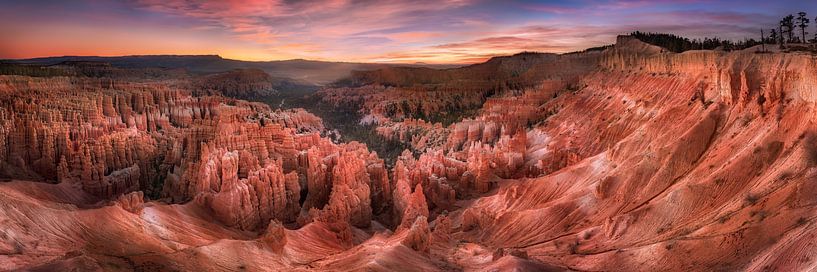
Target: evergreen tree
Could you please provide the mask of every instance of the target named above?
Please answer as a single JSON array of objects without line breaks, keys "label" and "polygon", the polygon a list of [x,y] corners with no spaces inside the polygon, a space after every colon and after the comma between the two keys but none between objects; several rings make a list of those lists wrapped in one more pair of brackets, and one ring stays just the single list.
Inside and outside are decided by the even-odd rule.
[{"label": "evergreen tree", "polygon": [[788,35],[788,42],[793,42],[794,19],[794,16],[790,14],[782,19],[780,23],[783,28]]},{"label": "evergreen tree", "polygon": [[630,34],[632,36],[642,41],[643,42],[663,47],[673,52],[680,52],[699,49],[706,50],[711,50],[720,47],[726,50],[738,50],[748,48],[762,43],[754,39],[748,39],[738,42],[734,42],[727,40],[722,40],[718,38],[710,38],[706,37],[702,40],[691,40],[671,34],[655,33],[648,33],[637,31]]},{"label": "evergreen tree", "polygon": [[403,100],[401,103],[401,108],[404,118],[410,118],[412,113],[411,108],[407,100]]},{"label": "evergreen tree", "polygon": [[798,13],[797,22],[797,27],[801,28],[801,30],[802,42],[806,43],[806,33],[807,35],[806,28],[808,27],[808,23],[810,22],[809,18],[806,17],[806,12],[800,12]]},{"label": "evergreen tree", "polygon": [[779,42],[781,49],[784,45],[784,36],[783,25],[783,21],[781,20],[778,25],[779,41]]}]

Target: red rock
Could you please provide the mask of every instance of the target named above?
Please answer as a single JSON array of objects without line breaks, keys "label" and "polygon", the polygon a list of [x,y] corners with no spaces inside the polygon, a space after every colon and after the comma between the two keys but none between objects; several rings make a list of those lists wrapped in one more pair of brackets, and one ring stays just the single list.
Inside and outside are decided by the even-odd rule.
[{"label": "red rock", "polygon": [[221,221],[227,225],[250,230],[254,229],[258,227],[261,219],[258,214],[259,204],[255,188],[245,182],[239,181],[237,174],[239,157],[236,152],[228,152],[223,155],[221,159],[221,170],[222,174],[220,190],[212,196],[212,201],[208,204],[213,210],[213,214]]},{"label": "red rock", "polygon": [[425,252],[429,252],[430,236],[429,229],[426,217],[421,215],[415,218],[410,225],[406,230],[407,234],[406,238],[402,241],[404,245],[411,248],[416,251]]},{"label": "red rock", "polygon": [[284,249],[287,244],[287,238],[284,226],[280,222],[276,220],[272,220],[267,226],[267,230],[266,231],[261,239],[266,244],[270,247],[272,251],[278,254],[282,254]]},{"label": "red rock", "polygon": [[331,222],[344,221],[358,227],[369,227],[372,213],[371,206],[370,190],[369,186],[370,180],[366,169],[365,162],[353,153],[347,152],[343,152],[337,159],[337,163],[332,169],[332,189],[327,206],[323,209],[320,216],[323,222]]},{"label": "red rock", "polygon": [[114,202],[125,210],[134,213],[138,213],[142,210],[144,202],[144,194],[140,191],[135,191],[137,192],[132,192],[121,196]]},{"label": "red rock", "polygon": [[444,250],[449,248],[452,240],[451,234],[452,230],[452,223],[448,215],[440,215],[433,221],[434,225],[431,231],[431,239],[436,245],[440,246]]},{"label": "red rock", "polygon": [[403,228],[409,228],[414,223],[417,218],[428,218],[428,207],[426,203],[426,198],[423,192],[423,188],[421,184],[418,184],[411,195],[408,196],[408,200],[401,217],[401,222],[398,229]]}]

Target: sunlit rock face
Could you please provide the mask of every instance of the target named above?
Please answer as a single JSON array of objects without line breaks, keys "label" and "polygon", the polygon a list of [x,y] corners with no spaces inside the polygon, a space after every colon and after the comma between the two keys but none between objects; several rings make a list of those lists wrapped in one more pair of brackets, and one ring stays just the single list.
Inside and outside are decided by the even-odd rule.
[{"label": "sunlit rock face", "polygon": [[[702,51],[674,53],[622,36],[616,46],[604,50],[568,55],[524,54],[448,71],[390,69],[356,75],[365,86],[320,91],[322,101],[339,105],[360,100],[365,119],[376,122],[376,132],[411,146],[390,165],[360,142],[336,143],[323,136],[322,120],[303,110],[272,111],[267,105],[217,96],[203,96],[175,81],[138,82],[90,78],[0,76],[0,175],[9,181],[0,183],[0,266],[5,269],[86,270],[279,271],[283,270],[468,271],[502,270],[543,271],[763,270],[804,271],[817,265],[813,251],[817,160],[817,129],[814,125],[817,66],[808,54]],[[431,113],[446,108],[457,96],[478,110],[448,125],[430,120]],[[468,82],[460,88],[429,90],[420,84],[410,88],[406,78],[448,86],[452,82]],[[495,76],[506,86],[487,96]],[[423,112],[418,114],[417,97],[424,97]]]}]

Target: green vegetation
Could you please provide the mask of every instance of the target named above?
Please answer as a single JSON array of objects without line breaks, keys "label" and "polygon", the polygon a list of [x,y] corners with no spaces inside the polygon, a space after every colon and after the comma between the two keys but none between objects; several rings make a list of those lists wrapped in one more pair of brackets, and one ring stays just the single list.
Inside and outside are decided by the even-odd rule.
[{"label": "green vegetation", "polygon": [[358,123],[362,116],[359,112],[359,105],[362,105],[362,101],[353,101],[336,106],[322,101],[320,96],[316,95],[314,91],[293,90],[281,90],[278,96],[270,96],[262,101],[275,108],[282,104],[284,108],[303,108],[321,118],[327,129],[334,129],[339,131],[341,135],[341,141],[345,142],[356,141],[366,144],[369,149],[376,152],[380,158],[384,159],[387,166],[391,167],[403,150],[411,148],[407,144],[394,140],[390,140],[376,133],[376,124],[362,125]]},{"label": "green vegetation", "polygon": [[29,65],[10,63],[0,62],[0,75],[15,75],[37,77],[46,77],[65,76],[69,76],[72,74],[62,69],[55,68],[38,65]]},{"label": "green vegetation", "polygon": [[807,34],[806,29],[810,20],[806,17],[806,13],[804,12],[799,12],[798,14],[797,21],[797,25],[801,30],[802,40],[803,42],[807,41],[805,34],[806,35]]},{"label": "green vegetation", "polygon": [[712,50],[720,47],[724,50],[740,50],[761,44],[759,41],[752,39],[748,39],[738,42],[716,38],[692,39],[692,40],[672,34],[643,32],[637,31],[629,34],[643,42],[665,48],[670,51],[678,53],[691,50]]},{"label": "green vegetation", "polygon": [[187,73],[182,70],[178,70],[159,68],[116,68],[105,62],[79,61],[66,61],[52,65],[32,64],[25,64],[6,61],[7,62],[0,61],[0,75],[14,75],[36,77],[53,77],[62,76],[79,77],[102,78],[126,79],[133,80],[144,79],[149,80],[179,78],[186,77]]},{"label": "green vegetation", "polygon": [[[779,22],[779,26],[781,30],[781,34],[788,34],[788,42],[794,42],[793,35],[794,25],[793,21],[794,17],[793,15],[789,15],[785,17]],[[783,44],[784,43],[783,38],[781,35],[781,44]]]},{"label": "green vegetation", "polygon": [[[811,21],[805,12],[798,12],[796,17],[792,14],[786,15],[780,20],[775,28],[771,28],[768,37],[764,29],[759,30],[760,39],[748,38],[741,41],[735,42],[718,38],[690,39],[671,34],[642,32],[639,31],[633,32],[630,35],[646,43],[663,47],[673,52],[679,53],[690,50],[709,50],[719,48],[726,50],[740,50],[762,44],[779,44],[781,48],[786,48],[788,44],[806,44],[806,46],[798,45],[789,47],[790,50],[809,50],[813,51],[817,50],[813,44],[817,44],[817,32],[815,32],[815,37],[811,39],[807,38],[809,24]],[[799,33],[794,32],[799,28]]]},{"label": "green vegetation", "polygon": [[425,120],[434,123],[440,123],[446,127],[454,123],[462,121],[464,119],[474,117],[477,115],[480,109],[478,108],[469,108],[471,109],[466,109],[451,111],[446,112],[448,113],[438,113],[440,112],[430,114]]}]

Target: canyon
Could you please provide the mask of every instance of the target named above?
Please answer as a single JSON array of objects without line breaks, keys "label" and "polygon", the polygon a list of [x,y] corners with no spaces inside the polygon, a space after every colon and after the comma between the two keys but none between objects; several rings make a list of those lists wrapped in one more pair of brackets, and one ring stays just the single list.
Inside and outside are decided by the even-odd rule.
[{"label": "canyon", "polygon": [[[83,75],[77,63],[61,63],[73,72],[44,76],[0,74],[0,270],[59,271],[499,271],[734,271],[803,271],[817,268],[817,256],[812,249],[817,241],[817,124],[817,60],[807,52],[760,52],[755,48],[734,51],[696,50],[677,53],[621,35],[613,46],[567,54],[520,53],[458,68],[376,66],[290,98],[296,107],[305,104],[333,108],[339,112],[282,107],[286,100],[266,99],[280,94],[277,75],[251,67],[203,75],[190,75],[176,68],[106,67],[101,76]],[[368,129],[372,142],[348,141],[349,131],[334,129],[334,122]],[[399,152],[373,151],[374,140],[398,143]],[[327,122],[342,111],[353,118]]]}]

